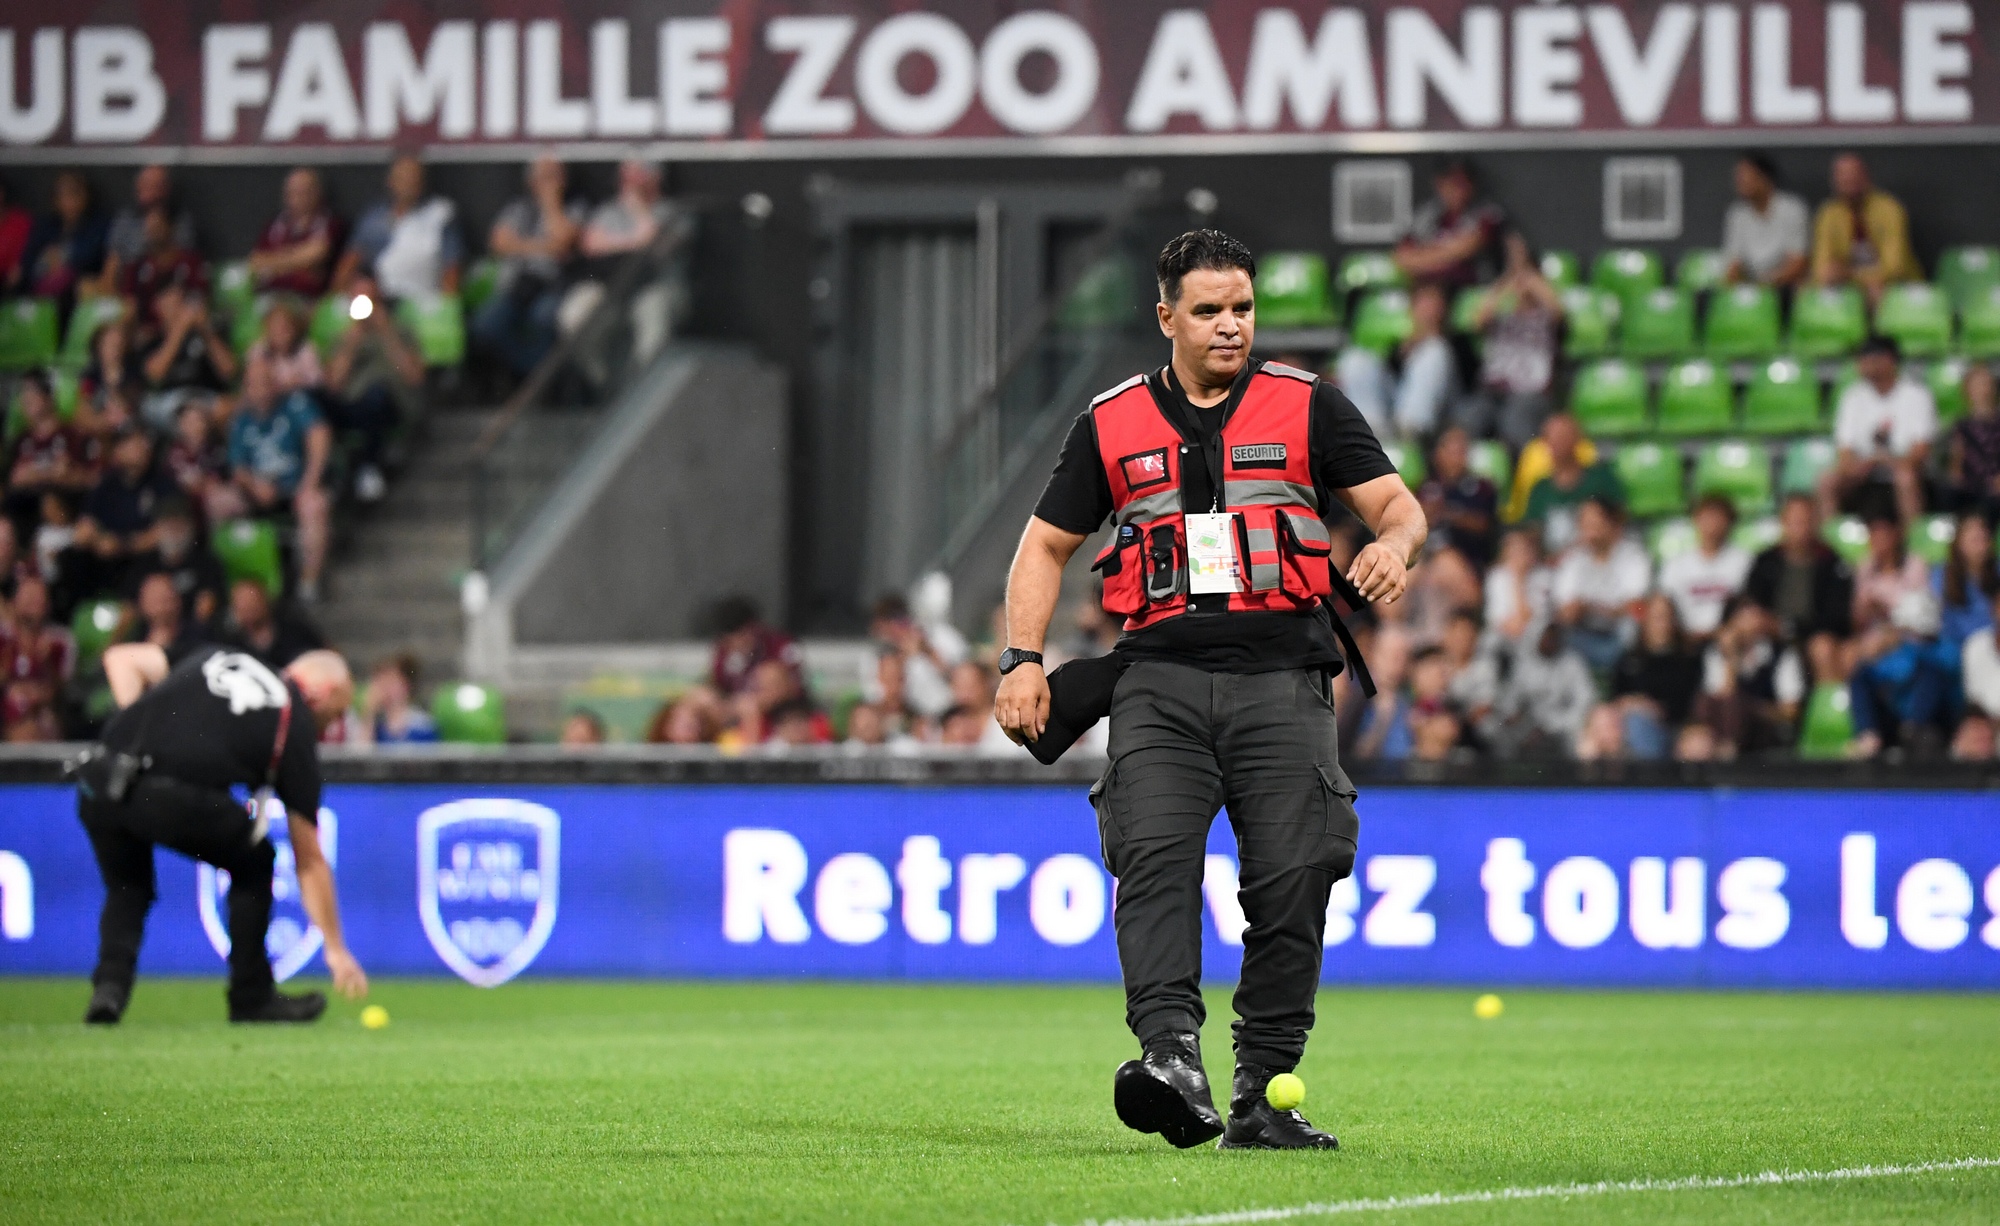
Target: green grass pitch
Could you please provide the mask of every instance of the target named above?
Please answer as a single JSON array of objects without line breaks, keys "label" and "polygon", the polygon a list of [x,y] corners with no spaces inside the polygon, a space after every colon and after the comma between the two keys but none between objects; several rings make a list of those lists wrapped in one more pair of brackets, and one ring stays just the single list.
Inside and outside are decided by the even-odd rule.
[{"label": "green grass pitch", "polygon": [[[1475,1020],[1472,991],[1326,991],[1305,1065],[1308,1115],[1343,1138],[1338,1154],[1183,1152],[1121,1128],[1110,1107],[1111,1070],[1132,1052],[1115,989],[915,986],[598,984],[528,981],[490,992],[438,981],[381,981],[371,999],[392,1012],[388,1029],[367,1032],[344,1001],[314,1028],[228,1028],[218,980],[143,980],[123,1027],[88,1031],[78,1022],[88,991],[81,981],[0,979],[0,1222],[648,1222],[1056,1223],[1177,1217],[1431,1193],[2000,1158],[2000,998],[1986,996],[1508,992],[1500,1020]],[[1990,1222],[2000,1218],[2000,1167],[1737,1188],[1649,1191],[1342,1212],[1338,1220],[1417,1222]],[[1229,1070],[1227,994],[1213,996],[1206,1052],[1219,1083]]]}]

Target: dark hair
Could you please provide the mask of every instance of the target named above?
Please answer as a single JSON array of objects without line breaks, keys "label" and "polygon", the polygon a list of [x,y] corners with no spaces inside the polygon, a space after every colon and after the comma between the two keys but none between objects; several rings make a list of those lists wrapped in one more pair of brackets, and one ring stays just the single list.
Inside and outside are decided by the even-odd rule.
[{"label": "dark hair", "polygon": [[909,618],[911,614],[907,600],[902,595],[891,593],[878,598],[872,607],[870,620],[901,620]]},{"label": "dark hair", "polygon": [[795,698],[784,701],[772,709],[769,716],[769,722],[773,725],[789,719],[803,718],[810,720],[816,712],[810,702],[803,698]]},{"label": "dark hair", "polygon": [[1454,177],[1464,179],[1467,183],[1478,186],[1478,175],[1471,162],[1462,156],[1452,156],[1446,158],[1438,164],[1431,177],[1435,180]]},{"label": "dark hair", "polygon": [[39,369],[24,372],[20,377],[21,388],[24,390],[30,387],[37,389],[44,398],[53,399],[52,383],[47,373]]},{"label": "dark hair", "polygon": [[155,522],[171,519],[178,519],[194,523],[195,517],[193,505],[185,495],[173,494],[161,499],[156,509],[154,517]]},{"label": "dark hair", "polygon": [[709,609],[708,622],[716,634],[732,634],[747,627],[759,619],[759,611],[754,601],[742,595],[732,595],[719,598]]},{"label": "dark hair", "polygon": [[1453,609],[1446,622],[1468,621],[1477,629],[1483,630],[1484,626],[1483,610],[1473,605],[1461,605]]},{"label": "dark hair", "polygon": [[1958,546],[1958,534],[1964,532],[1967,522],[1975,516],[1969,515],[1959,521],[1944,568],[1942,583],[1945,603],[1954,606],[1966,603],[1970,594],[1968,589],[1974,584],[1989,599],[2000,594],[2000,563],[1990,549],[1982,559],[1980,569],[1976,576],[1969,573]]},{"label": "dark hair", "polygon": [[1857,357],[1865,357],[1877,354],[1885,354],[1894,360],[1901,362],[1902,353],[1899,342],[1893,337],[1879,333],[1871,333],[1858,348]]},{"label": "dark hair", "polygon": [[1162,248],[1156,263],[1156,278],[1161,300],[1170,306],[1178,302],[1183,277],[1193,271],[1239,269],[1255,279],[1257,262],[1248,247],[1234,238],[1216,229],[1200,229],[1187,232],[1171,240]]},{"label": "dark hair", "polygon": [[413,691],[418,687],[420,675],[420,664],[414,654],[404,650],[377,661],[374,671],[379,672],[389,668],[400,674]]},{"label": "dark hair", "polygon": [[1710,492],[1702,495],[1696,502],[1693,511],[1697,514],[1703,510],[1711,508],[1722,510],[1733,526],[1737,518],[1737,509],[1733,501],[1727,497],[1718,493]]},{"label": "dark hair", "polygon": [[1410,657],[1410,666],[1413,668],[1430,660],[1439,658],[1443,656],[1443,647],[1432,643],[1419,649]]},{"label": "dark hair", "polygon": [[1750,165],[1775,187],[1780,181],[1780,174],[1776,162],[1768,153],[1758,150],[1745,150],[1739,154],[1738,162]]},{"label": "dark hair", "polygon": [[1625,514],[1624,506],[1621,501],[1608,495],[1599,493],[1590,495],[1583,500],[1582,505],[1595,505],[1615,522],[1622,522]]}]

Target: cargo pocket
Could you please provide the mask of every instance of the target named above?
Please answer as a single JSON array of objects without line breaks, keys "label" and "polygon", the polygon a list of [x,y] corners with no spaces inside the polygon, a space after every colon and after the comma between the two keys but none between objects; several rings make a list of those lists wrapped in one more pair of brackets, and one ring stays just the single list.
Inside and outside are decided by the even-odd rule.
[{"label": "cargo pocket", "polygon": [[1115,760],[1091,789],[1089,795],[1097,814],[1100,839],[1101,859],[1106,870],[1115,878],[1121,875],[1125,837],[1122,825],[1116,815],[1113,797],[1115,790],[1118,767]]},{"label": "cargo pocket", "polygon": [[1145,598],[1156,605],[1174,602],[1185,594],[1187,587],[1184,552],[1177,523],[1154,524],[1146,533]]},{"label": "cargo pocket", "polygon": [[1093,563],[1092,570],[1100,574],[1104,585],[1102,604],[1106,611],[1119,616],[1129,616],[1139,611],[1146,603],[1142,562],[1139,550],[1140,534],[1133,525],[1121,525],[1115,532],[1111,541],[1099,554]]},{"label": "cargo pocket", "polygon": [[1329,872],[1335,882],[1352,875],[1356,856],[1359,822],[1353,803],[1359,793],[1339,766],[1316,765],[1321,785],[1325,824],[1311,861],[1312,866]]},{"label": "cargo pocket", "polygon": [[1276,518],[1282,540],[1282,586],[1287,593],[1302,601],[1329,595],[1332,589],[1329,573],[1331,542],[1328,527],[1316,516],[1281,509]]}]

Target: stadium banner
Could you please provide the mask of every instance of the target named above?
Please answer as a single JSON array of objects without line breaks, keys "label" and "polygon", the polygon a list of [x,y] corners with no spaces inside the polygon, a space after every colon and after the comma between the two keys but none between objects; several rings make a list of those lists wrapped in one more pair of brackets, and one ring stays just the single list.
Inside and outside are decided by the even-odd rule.
[{"label": "stadium banner", "polygon": [[[491,988],[518,976],[733,977],[1115,982],[1114,883],[1099,861],[1096,819],[1081,788],[749,785],[503,787],[364,784],[329,787],[320,828],[337,874],[350,946],[373,973],[455,976]],[[1362,844],[1355,875],[1335,888],[1326,925],[1327,982],[2000,989],[2000,830],[1990,792],[1374,788],[1361,798]],[[52,784],[0,786],[0,973],[86,974],[93,962],[102,887],[69,790]],[[227,948],[227,876],[162,851],[142,972],[221,975]],[[1203,925],[1210,982],[1235,979],[1244,924],[1227,821],[1217,820],[1206,861]],[[281,844],[270,952],[280,975],[321,971],[318,934],[300,908],[289,849]]]},{"label": "stadium banner", "polygon": [[1199,7],[1158,0],[1027,6],[940,0],[917,10],[890,0],[832,0],[807,6],[768,0],[396,0],[194,0],[173,4],[9,0],[0,27],[0,156],[126,154],[152,147],[192,158],[378,155],[389,146],[427,146],[434,157],[516,157],[525,146],[646,146],[672,157],[798,157],[1039,152],[1097,155],[1148,151],[1540,146],[1584,138],[1601,145],[1851,138],[1968,140],[2000,123],[2000,14],[1970,0],[1764,0],[1734,3],[1563,4],[1370,1],[1345,5],[1222,0]]}]

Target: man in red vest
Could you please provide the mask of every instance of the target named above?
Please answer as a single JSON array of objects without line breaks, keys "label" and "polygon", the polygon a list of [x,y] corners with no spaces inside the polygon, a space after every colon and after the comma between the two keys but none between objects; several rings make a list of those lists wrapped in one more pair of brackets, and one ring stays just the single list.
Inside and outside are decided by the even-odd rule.
[{"label": "man in red vest", "polygon": [[[1105,609],[1125,620],[1117,651],[1126,664],[1110,705],[1110,768],[1093,792],[1106,866],[1118,880],[1115,922],[1130,1025],[1144,1052],[1118,1069],[1113,1096],[1123,1122],[1187,1148],[1218,1136],[1227,1148],[1337,1148],[1336,1138],[1266,1100],[1268,1080],[1297,1066],[1313,1019],[1329,889],[1353,870],[1358,830],[1354,788],[1339,765],[1330,679],[1343,665],[1327,597],[1333,585],[1327,517],[1336,498],[1375,533],[1345,575],[1366,599],[1388,603],[1399,597],[1426,535],[1425,518],[1355,406],[1307,372],[1252,358],[1255,259],[1243,244],[1215,230],[1196,230],[1171,241],[1157,260],[1159,326],[1172,343],[1171,364],[1102,393],[1076,421],[1011,566],[997,719],[1014,739],[1031,742],[1048,728],[1051,699],[1039,655],[1069,557],[1109,519],[1113,531],[1092,568],[1103,576]],[[1244,954],[1234,1005],[1236,1067],[1226,1128],[1212,1101],[1199,1050],[1203,884],[1208,828],[1226,804],[1239,848]]]}]

